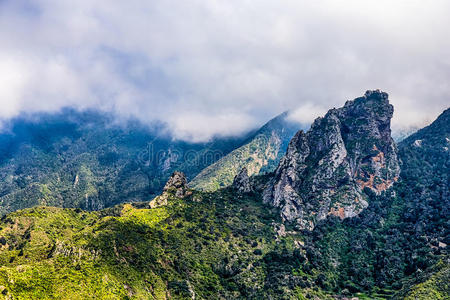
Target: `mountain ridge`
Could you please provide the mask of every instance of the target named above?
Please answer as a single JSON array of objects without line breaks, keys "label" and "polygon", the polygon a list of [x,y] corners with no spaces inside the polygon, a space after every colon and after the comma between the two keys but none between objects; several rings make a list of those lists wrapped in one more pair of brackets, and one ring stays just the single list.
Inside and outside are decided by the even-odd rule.
[{"label": "mountain ridge", "polygon": [[256,132],[254,136],[243,145],[201,171],[189,184],[192,188],[207,191],[213,191],[231,185],[234,178],[242,168],[246,167],[249,176],[261,174],[273,171],[284,153],[290,140],[294,134],[301,126],[295,122],[287,121],[288,112],[285,112],[272,119],[264,125]]}]

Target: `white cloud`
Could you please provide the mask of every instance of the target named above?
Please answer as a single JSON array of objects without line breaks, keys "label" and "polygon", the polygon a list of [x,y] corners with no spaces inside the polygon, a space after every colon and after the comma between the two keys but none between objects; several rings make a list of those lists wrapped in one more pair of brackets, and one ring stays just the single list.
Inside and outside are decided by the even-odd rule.
[{"label": "white cloud", "polygon": [[304,104],[291,111],[288,115],[287,119],[291,121],[299,123],[305,125],[311,124],[316,118],[324,116],[327,111],[330,108],[321,107],[316,105],[316,104],[309,102],[308,102]]},{"label": "white cloud", "polygon": [[394,125],[399,128],[422,124],[436,117],[449,104],[450,88],[448,81],[450,74],[450,20],[446,15],[450,8],[449,1],[389,0],[306,1],[294,0],[225,1],[213,0],[92,1],[84,0],[73,1],[47,0],[27,2],[9,0],[0,2],[0,118],[8,118],[24,112],[55,110],[63,106],[92,107],[115,111],[126,117],[135,116],[144,121],[159,119],[168,122],[177,138],[204,140],[216,134],[238,134],[287,109],[297,109],[290,115],[307,123],[313,115],[363,94],[365,90],[379,88],[388,92],[396,108]]},{"label": "white cloud", "polygon": [[14,116],[19,108],[21,99],[27,78],[26,77],[27,73],[24,66],[18,62],[15,61],[10,58],[0,56],[0,118],[8,118]]},{"label": "white cloud", "polygon": [[182,115],[173,117],[173,119],[169,116],[168,120],[175,138],[189,140],[196,142],[201,142],[219,133],[220,135],[231,136],[241,133],[243,131],[251,129],[251,126],[255,124],[253,120],[244,114],[224,113],[226,114],[212,115],[203,114],[193,111],[187,111]]}]

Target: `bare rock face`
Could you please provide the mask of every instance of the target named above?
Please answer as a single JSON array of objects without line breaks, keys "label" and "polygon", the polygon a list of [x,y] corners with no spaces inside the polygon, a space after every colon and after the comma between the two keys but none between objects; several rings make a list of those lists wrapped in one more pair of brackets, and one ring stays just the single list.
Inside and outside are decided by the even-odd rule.
[{"label": "bare rock face", "polygon": [[252,191],[252,185],[249,178],[247,168],[243,167],[235,177],[232,186],[240,193],[248,193]]},{"label": "bare rock face", "polygon": [[185,174],[181,172],[175,171],[171,176],[164,187],[163,192],[160,196],[155,197],[149,204],[151,208],[167,205],[167,201],[170,195],[172,195],[179,198],[183,198],[191,194],[187,187],[187,182]]},{"label": "bare rock face", "polygon": [[323,118],[317,118],[308,132],[299,131],[291,141],[286,154],[280,162],[274,176],[269,182],[263,193],[263,198],[265,202],[280,208],[283,220],[297,223],[301,229],[313,230],[316,222],[325,218],[329,215],[335,215],[342,219],[355,216],[368,206],[367,197],[362,189],[369,188],[376,193],[380,193],[390,188],[397,179],[400,171],[398,163],[396,146],[391,136],[390,123],[393,113],[393,106],[389,104],[387,93],[377,90],[366,92],[364,96],[347,102],[344,107],[330,110]]}]

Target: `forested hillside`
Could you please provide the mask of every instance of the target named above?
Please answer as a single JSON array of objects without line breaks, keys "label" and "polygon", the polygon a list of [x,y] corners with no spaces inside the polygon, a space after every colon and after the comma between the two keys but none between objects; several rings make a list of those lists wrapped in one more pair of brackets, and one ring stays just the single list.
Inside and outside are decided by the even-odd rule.
[{"label": "forested hillside", "polygon": [[249,137],[229,138],[217,138],[207,143],[190,143],[172,140],[164,124],[155,124],[148,126],[132,120],[118,123],[114,121],[114,116],[92,111],[80,112],[68,109],[58,113],[35,115],[13,120],[0,133],[0,215],[19,209],[39,205],[66,207],[77,207],[89,210],[97,210],[123,202],[142,201],[149,200],[161,192],[166,181],[174,170],[183,170],[190,179],[198,174],[201,170],[241,145]]}]

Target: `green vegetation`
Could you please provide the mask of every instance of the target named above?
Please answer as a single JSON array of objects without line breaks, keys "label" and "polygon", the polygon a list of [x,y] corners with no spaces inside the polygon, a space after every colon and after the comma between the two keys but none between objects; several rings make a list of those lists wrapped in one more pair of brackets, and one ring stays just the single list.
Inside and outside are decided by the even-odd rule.
[{"label": "green vegetation", "polygon": [[[77,299],[118,299],[122,298],[179,299],[189,298],[195,294],[199,299],[224,298],[249,298],[260,299],[271,295],[278,298],[283,293],[288,300],[301,295],[315,295],[323,292],[313,287],[317,274],[305,274],[302,270],[304,257],[295,245],[301,241],[300,236],[278,237],[273,230],[273,222],[279,222],[277,214],[264,207],[255,197],[236,197],[229,189],[213,194],[196,194],[187,199],[178,199],[172,196],[167,206],[149,210],[146,203],[126,204],[98,212],[89,212],[73,209],[37,207],[13,213],[2,219],[0,235],[0,289],[4,296],[10,295],[15,299],[46,298]],[[202,200],[194,203],[193,198]]]},{"label": "green vegetation", "polygon": [[[189,191],[183,199],[174,196],[175,190],[170,188],[167,193],[167,205],[151,209],[148,201],[121,204],[97,211],[85,211],[78,208],[35,207],[17,211],[3,216],[0,221],[0,297],[12,299],[337,299],[357,297],[361,299],[450,299],[449,279],[450,209],[449,173],[450,110],[446,110],[435,123],[399,143],[399,157],[402,162],[400,179],[391,190],[378,194],[367,187],[364,191],[370,205],[357,216],[343,220],[332,215],[318,223],[312,231],[299,231],[295,225],[281,222],[279,209],[265,205],[259,192],[243,194],[230,187],[211,192]],[[47,173],[50,163],[41,163],[44,156],[52,162],[51,156],[32,148],[23,150],[28,154],[37,153],[39,159],[23,165],[13,172],[10,164],[3,164],[2,185],[19,184],[18,177],[26,181],[19,192],[12,192],[1,198],[3,202],[16,193],[20,194],[21,205],[66,205],[68,199],[80,199],[72,193],[80,193],[82,202],[101,198],[110,191],[99,183],[109,184],[108,177],[98,177],[101,170],[99,156],[87,153],[74,155],[72,163],[54,162],[63,166],[76,165],[75,172],[49,173],[52,180],[36,181],[25,175]],[[263,186],[272,174],[255,177],[258,186]],[[70,179],[69,187],[54,189],[67,183],[64,176]],[[6,205],[5,211],[15,207]],[[38,198],[26,197],[39,194]],[[127,193],[118,193],[117,198]],[[132,175],[127,183],[135,179]]]},{"label": "green vegetation", "polygon": [[425,272],[421,274],[417,274],[416,278],[413,278],[408,285],[409,285],[399,296],[403,297],[408,300],[425,299],[430,299],[443,300],[449,298],[450,284],[450,263],[447,257],[447,261],[441,261],[431,268]]},{"label": "green vegetation", "polygon": [[[416,237],[407,232],[408,223],[401,217],[407,205],[397,197],[370,195],[370,207],[358,217],[343,221],[332,216],[311,232],[294,232],[288,223],[284,230],[277,210],[263,205],[258,194],[238,195],[230,188],[212,193],[195,192],[184,200],[169,194],[168,206],[149,209],[147,203],[122,204],[105,210],[95,212],[47,207],[37,207],[12,213],[2,219],[0,225],[0,292],[15,299],[46,298],[74,299],[190,299],[194,296],[199,299],[334,299],[338,296],[356,296],[360,299],[383,299],[408,297],[415,299],[444,299],[449,294],[448,277],[448,257],[444,249],[423,242],[423,235]],[[419,268],[426,272],[417,278]]]}]

